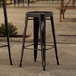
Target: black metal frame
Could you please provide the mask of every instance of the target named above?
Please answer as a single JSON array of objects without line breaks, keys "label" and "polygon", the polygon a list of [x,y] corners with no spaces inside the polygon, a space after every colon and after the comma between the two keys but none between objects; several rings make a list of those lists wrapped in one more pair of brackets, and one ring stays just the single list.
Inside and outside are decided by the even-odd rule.
[{"label": "black metal frame", "polygon": [[1,0],[3,1],[3,5],[4,15],[5,22],[6,32],[7,41],[7,45],[4,45],[0,46],[0,47],[4,47],[8,46],[8,51],[9,55],[10,65],[12,65],[11,53],[10,48],[9,38],[8,29],[8,25],[7,14],[6,5],[6,1],[5,0]]},{"label": "black metal frame", "polygon": [[[23,39],[22,51],[21,55],[20,66],[19,64],[20,68],[22,65],[22,61],[23,57],[24,49],[28,49],[33,50],[32,48],[26,48],[29,46],[34,45],[34,60],[36,63],[37,55],[37,50],[41,50],[39,49],[38,48],[38,43],[39,45],[38,40],[39,28],[40,26],[40,41],[41,39],[40,43],[41,42],[40,46],[41,44],[41,49],[42,63],[43,69],[45,72],[46,62],[46,50],[51,49],[51,48],[46,49],[46,17],[50,17],[52,30],[53,37],[54,45],[51,45],[55,48],[55,52],[57,63],[58,66],[59,64],[59,63],[57,51],[56,39],[55,34],[54,24],[53,17],[53,13],[51,12],[46,12],[42,11],[44,12],[40,11],[35,11],[33,12],[28,12],[26,13],[25,26],[24,32]],[[33,17],[34,19],[33,18],[34,22],[34,44],[29,45],[25,46],[25,38],[27,29],[28,17]]]},{"label": "black metal frame", "polygon": [[[33,48],[35,49],[29,47],[34,45],[34,44],[30,42],[29,41],[30,44],[23,47],[26,49],[33,50],[37,50],[41,51],[41,49],[35,48],[37,49]],[[55,45],[51,44],[51,42],[46,42],[46,46],[50,46],[50,48],[46,48],[46,51],[51,49],[55,47],[53,46]],[[40,43],[39,43],[35,46],[39,47],[37,46],[42,44]],[[51,45],[48,44],[50,43]],[[34,61],[36,62],[35,59]]]}]

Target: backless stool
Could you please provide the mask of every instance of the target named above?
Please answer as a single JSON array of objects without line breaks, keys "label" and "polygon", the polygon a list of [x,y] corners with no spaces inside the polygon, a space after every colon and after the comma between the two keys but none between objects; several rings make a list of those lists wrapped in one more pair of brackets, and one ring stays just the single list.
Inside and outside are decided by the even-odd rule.
[{"label": "backless stool", "polygon": [[[50,17],[52,29],[53,38],[54,42],[54,45],[52,45],[55,49],[55,51],[57,63],[59,66],[58,54],[57,53],[57,49],[55,35],[54,23],[53,18],[53,13],[52,12],[40,11],[35,11],[31,12],[27,12],[26,14],[25,25],[24,31],[23,40],[22,50],[20,64],[20,68],[22,65],[22,61],[23,57],[24,49],[28,49],[25,45],[25,39],[27,27],[27,24],[30,17],[32,17],[34,21],[34,45],[33,43],[34,47],[34,60],[36,63],[37,55],[37,50],[40,50],[36,48],[38,48],[38,40],[39,28],[40,26],[40,40],[41,50],[40,48],[42,57],[42,63],[43,69],[45,72],[46,62],[46,50],[49,50],[47,49],[46,48],[46,17]],[[49,47],[49,49],[50,49],[50,48]],[[30,48],[30,50],[31,50],[31,49]]]},{"label": "backless stool", "polygon": [[11,66],[12,64],[11,54],[10,47],[9,37],[8,30],[8,22],[7,17],[6,4],[6,0],[2,0],[3,2],[3,7],[4,13],[5,25],[6,31],[7,43],[6,45],[4,44],[3,43],[0,47],[8,47],[8,51],[10,63]]}]

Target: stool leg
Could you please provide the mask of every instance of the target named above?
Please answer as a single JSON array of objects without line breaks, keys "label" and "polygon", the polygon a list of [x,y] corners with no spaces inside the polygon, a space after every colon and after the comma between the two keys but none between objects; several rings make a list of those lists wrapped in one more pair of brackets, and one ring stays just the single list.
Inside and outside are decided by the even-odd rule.
[{"label": "stool leg", "polygon": [[36,63],[37,56],[37,52],[38,44],[38,40],[39,28],[39,18],[38,17],[34,17],[34,60]]},{"label": "stool leg", "polygon": [[10,65],[12,65],[11,53],[10,48],[9,38],[8,29],[8,24],[7,15],[6,8],[6,4],[5,0],[3,0],[3,7],[5,20],[6,33],[7,39],[8,49],[10,62]]},{"label": "stool leg", "polygon": [[55,38],[55,32],[54,25],[53,16],[49,17],[51,18],[51,22],[52,28],[53,37],[55,50],[56,57],[57,63],[58,66],[59,64],[58,55],[57,50],[56,39],[55,40],[56,36]]},{"label": "stool leg", "polygon": [[14,8],[16,5],[16,0],[14,0]]},{"label": "stool leg", "polygon": [[22,50],[21,56],[20,65],[19,64],[20,68],[22,65],[23,55],[24,51],[25,39],[27,29],[28,17],[26,14],[25,25],[23,37],[23,41]]},{"label": "stool leg", "polygon": [[46,43],[45,45],[46,39],[46,26],[45,21],[45,17],[46,16],[42,15],[41,23],[40,30],[41,42],[41,48],[42,60],[43,71],[45,71],[46,63]]},{"label": "stool leg", "polygon": [[6,24],[6,29],[7,39],[8,49],[10,62],[10,65],[13,65],[12,62],[10,49],[9,37],[8,30],[8,26]]},{"label": "stool leg", "polygon": [[60,8],[60,23],[62,20],[62,10]]}]

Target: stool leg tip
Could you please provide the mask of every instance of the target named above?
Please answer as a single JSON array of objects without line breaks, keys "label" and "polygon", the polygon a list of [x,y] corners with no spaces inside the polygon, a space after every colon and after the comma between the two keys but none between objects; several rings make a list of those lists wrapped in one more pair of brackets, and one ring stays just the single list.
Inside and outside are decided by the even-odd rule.
[{"label": "stool leg tip", "polygon": [[10,65],[13,65],[11,62]]},{"label": "stool leg tip", "polygon": [[44,67],[43,70],[44,71],[46,71]]},{"label": "stool leg tip", "polygon": [[22,67],[21,63],[19,66],[20,67]]},{"label": "stool leg tip", "polygon": [[10,65],[13,65],[12,61],[11,63],[10,61]]},{"label": "stool leg tip", "polygon": [[60,65],[58,61],[57,65]]},{"label": "stool leg tip", "polygon": [[36,60],[33,61],[36,62]]}]

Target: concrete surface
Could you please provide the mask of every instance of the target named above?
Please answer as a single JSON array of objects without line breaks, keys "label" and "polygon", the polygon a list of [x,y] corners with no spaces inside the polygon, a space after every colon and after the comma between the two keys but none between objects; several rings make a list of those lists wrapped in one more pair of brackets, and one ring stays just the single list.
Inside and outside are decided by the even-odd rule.
[{"label": "concrete surface", "polygon": [[60,65],[56,65],[55,55],[54,53],[54,49],[48,50],[46,54],[46,60],[47,64],[46,67],[46,71],[44,72],[43,70],[42,72],[41,53],[42,52],[38,51],[38,57],[37,62],[34,62],[33,59],[33,51],[29,50],[25,50],[24,54],[23,65],[20,69],[19,65],[21,52],[21,49],[22,43],[18,42],[20,43],[16,42],[11,42],[11,52],[13,61],[13,65],[11,66],[9,65],[8,54],[7,48],[0,48],[0,76],[76,76],[76,45],[74,44],[58,44],[57,47],[58,45],[58,50]]}]

